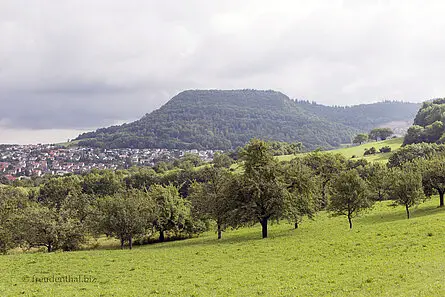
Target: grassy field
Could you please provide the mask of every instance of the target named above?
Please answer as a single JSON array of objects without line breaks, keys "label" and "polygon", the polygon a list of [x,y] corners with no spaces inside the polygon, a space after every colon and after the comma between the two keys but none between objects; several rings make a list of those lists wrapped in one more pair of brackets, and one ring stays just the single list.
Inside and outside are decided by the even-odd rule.
[{"label": "grassy field", "polygon": [[[356,146],[346,147],[328,151],[332,153],[339,153],[344,155],[349,160],[352,156],[356,156],[356,158],[363,158],[371,162],[377,161],[382,162],[386,162],[391,154],[392,153],[379,153],[374,155],[370,155],[364,156],[364,151],[369,148],[374,147],[378,150],[384,146],[390,146],[392,151],[393,152],[400,148],[403,142],[403,138],[398,138],[390,139],[383,141],[375,141]],[[278,158],[279,160],[288,161],[295,157],[295,155],[286,155],[284,156],[279,156]]]},{"label": "grassy field", "polygon": [[[443,240],[445,233],[445,209],[437,208],[438,202],[436,197],[413,210],[411,219],[407,221],[403,207],[392,208],[387,202],[378,203],[373,210],[354,220],[354,229],[349,231],[346,217],[329,218],[326,213],[321,213],[312,221],[304,221],[300,229],[294,230],[285,222],[270,227],[270,238],[260,239],[260,226],[225,232],[221,241],[217,241],[215,233],[210,232],[193,239],[136,247],[132,250],[104,249],[69,252],[15,254],[0,256],[2,271],[0,278],[0,296],[445,296],[445,283],[443,277],[445,266],[445,247]],[[40,282],[45,278],[69,277],[73,279],[79,276],[84,282]]]}]

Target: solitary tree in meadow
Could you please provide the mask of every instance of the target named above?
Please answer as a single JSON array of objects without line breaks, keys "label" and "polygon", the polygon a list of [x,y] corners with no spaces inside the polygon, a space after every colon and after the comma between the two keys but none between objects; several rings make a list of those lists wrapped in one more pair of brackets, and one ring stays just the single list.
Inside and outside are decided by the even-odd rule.
[{"label": "solitary tree in meadow", "polygon": [[97,214],[97,222],[98,231],[114,236],[120,240],[122,249],[128,240],[130,250],[132,248],[133,240],[136,236],[144,236],[152,227],[152,223],[155,216],[155,202],[147,192],[139,190],[134,189],[123,192],[119,192],[111,196],[106,196],[98,199]]},{"label": "solitary tree in meadow", "polygon": [[363,133],[359,133],[361,134],[358,134],[354,137],[353,142],[355,144],[361,144],[367,141],[368,139],[368,134]]},{"label": "solitary tree in meadow", "polygon": [[418,171],[414,169],[411,163],[400,168],[392,168],[390,172],[390,179],[389,194],[391,199],[394,199],[395,203],[405,206],[406,213],[408,220],[410,217],[410,213],[409,209],[414,206],[422,202],[425,197],[422,187],[422,176]]},{"label": "solitary tree in meadow", "polygon": [[195,182],[191,185],[189,199],[192,203],[192,210],[200,219],[211,219],[215,221],[217,226],[217,233],[218,239],[222,239],[222,233],[226,227],[233,224],[233,212],[235,208],[236,198],[237,193],[235,193],[237,188],[234,176],[226,168],[218,167],[220,168],[211,167],[203,169],[203,174],[207,177],[208,181],[200,183]]},{"label": "solitary tree in meadow", "polygon": [[438,192],[440,202],[439,207],[444,207],[445,182],[445,157],[436,157],[430,160],[425,161],[421,162],[419,166],[422,166],[422,179],[423,187],[425,195],[429,197],[433,195],[434,191]]},{"label": "solitary tree in meadow", "polygon": [[172,232],[177,233],[181,231],[185,228],[186,222],[190,217],[190,206],[188,201],[181,197],[178,190],[179,189],[172,185],[165,186],[156,184],[151,186],[149,193],[155,204],[153,224],[154,228],[159,232],[159,241],[162,242],[165,240],[165,232]]},{"label": "solitary tree in meadow", "polygon": [[330,190],[330,202],[327,209],[335,216],[342,215],[347,216],[349,222],[349,226],[352,230],[352,218],[359,214],[363,210],[368,208],[372,205],[372,201],[369,197],[367,190],[367,184],[359,175],[357,171],[354,169],[340,173],[332,182]]},{"label": "solitary tree in meadow", "polygon": [[245,147],[241,154],[242,159],[246,162],[244,163],[245,171],[243,175],[242,188],[241,192],[239,196],[240,201],[238,202],[241,206],[238,208],[241,222],[246,222],[259,221],[262,227],[262,238],[268,237],[268,221],[272,219],[278,219],[282,217],[284,207],[285,193],[285,187],[281,179],[279,165],[271,153],[266,142],[256,139],[252,139]]},{"label": "solitary tree in meadow", "polygon": [[313,171],[306,165],[302,162],[300,158],[295,158],[283,167],[284,180],[286,184],[286,195],[284,212],[283,216],[293,223],[296,230],[299,224],[304,216],[312,217],[319,207],[318,198],[320,188],[319,187],[319,178],[313,174]]},{"label": "solitary tree in meadow", "polygon": [[340,154],[327,153],[321,152],[313,152],[303,157],[303,162],[313,170],[314,174],[320,178],[320,189],[321,197],[320,204],[321,208],[326,208],[328,201],[327,195],[329,184],[331,179],[338,175],[341,171],[345,169],[346,165],[346,160],[344,156]]}]

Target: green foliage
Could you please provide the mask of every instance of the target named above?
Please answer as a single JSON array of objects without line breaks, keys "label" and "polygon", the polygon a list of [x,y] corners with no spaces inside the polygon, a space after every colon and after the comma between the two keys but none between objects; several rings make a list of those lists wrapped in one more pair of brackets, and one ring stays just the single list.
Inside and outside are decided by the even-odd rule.
[{"label": "green foliage", "polygon": [[405,137],[404,141],[404,145],[416,143],[426,142],[431,143],[443,143],[444,137],[445,128],[443,124],[445,120],[445,99],[436,99],[436,100],[424,102],[422,106],[415,117],[413,126],[409,128]]},{"label": "green foliage", "polygon": [[368,155],[376,154],[377,152],[376,148],[375,147],[371,147],[371,148],[365,150],[364,153],[365,156]]},{"label": "green foliage", "polygon": [[190,219],[190,207],[189,202],[182,198],[179,194],[178,190],[175,186],[171,185],[164,186],[160,185],[154,185],[150,187],[149,195],[153,199],[155,207],[154,213],[153,226],[160,234],[159,241],[164,241],[166,232],[176,235],[186,230],[187,223]]},{"label": "green foliage", "polygon": [[320,207],[325,208],[328,202],[327,191],[330,182],[332,178],[336,176],[342,171],[346,168],[346,160],[344,156],[340,154],[329,153],[319,152],[315,152],[307,154],[303,158],[303,163],[313,170],[314,174],[320,178],[320,184],[319,182],[321,196],[320,199]]},{"label": "green foliage", "polygon": [[39,202],[51,208],[60,209],[62,204],[68,197],[72,196],[79,195],[82,191],[80,178],[76,176],[68,176],[64,177],[56,177],[52,178],[45,183],[40,187],[38,199]]},{"label": "green foliage", "polygon": [[372,205],[372,200],[369,199],[368,191],[366,182],[361,178],[356,170],[352,169],[341,173],[333,179],[330,191],[330,199],[328,209],[333,215],[342,215],[347,216],[349,222],[349,226],[352,230],[352,218]]},{"label": "green foliage", "polygon": [[297,101],[298,106],[318,116],[333,122],[341,123],[347,126],[356,128],[361,131],[368,131],[380,125],[394,121],[405,121],[413,119],[421,104],[393,101],[386,101],[370,104],[364,104],[349,106],[326,106],[314,103],[310,103],[306,101]]},{"label": "green foliage", "polygon": [[121,243],[121,249],[128,240],[130,250],[132,247],[133,239],[138,236],[143,236],[150,232],[150,229],[157,214],[155,210],[155,202],[152,196],[146,192],[140,190],[133,189],[116,193],[111,196],[104,196],[97,200],[97,231],[113,236],[119,239]]},{"label": "green foliage", "polygon": [[122,181],[123,177],[115,172],[110,170],[97,171],[97,170],[84,176],[82,186],[84,192],[88,194],[100,196],[114,195],[114,194],[119,192],[123,189],[122,185],[123,185]]},{"label": "green foliage", "polygon": [[214,167],[219,168],[230,168],[230,167],[234,162],[234,160],[227,154],[216,152],[214,155],[213,159],[213,163]]},{"label": "green foliage", "polygon": [[383,146],[385,147],[381,147],[379,150],[380,153],[387,153],[391,152],[392,148],[389,146]]},{"label": "green foliage", "polygon": [[389,137],[395,133],[389,128],[375,128],[371,130],[368,137],[370,138],[368,139],[379,140],[385,140]]},{"label": "green foliage", "polygon": [[442,154],[445,150],[445,145],[441,145],[425,143],[421,143],[415,144],[405,146],[396,151],[389,157],[388,164],[389,167],[395,167],[400,166],[405,163],[418,159],[429,159],[438,154]]},{"label": "green foliage", "polygon": [[424,200],[424,195],[422,185],[422,177],[420,172],[415,168],[413,163],[409,164],[405,163],[401,168],[397,167],[391,168],[389,174],[390,178],[390,182],[388,191],[391,199],[393,199],[397,204],[406,206],[405,207],[408,220],[410,216],[409,208],[419,204]]},{"label": "green foliage", "polygon": [[240,155],[244,161],[244,165],[245,171],[243,175],[242,186],[240,197],[240,203],[242,206],[239,210],[243,221],[250,223],[260,221],[262,228],[262,235],[265,239],[268,235],[267,227],[269,219],[279,219],[283,214],[285,205],[284,203],[286,195],[285,190],[280,175],[278,163],[272,155],[267,143],[257,139],[252,139],[246,146]]},{"label": "green foliage", "polygon": [[26,207],[28,203],[26,192],[20,189],[7,186],[0,186],[0,253],[6,253],[7,250],[12,248],[16,246],[15,237],[16,235],[14,231],[16,223],[15,219],[22,209]]},{"label": "green foliage", "polygon": [[190,194],[188,198],[192,204],[193,215],[202,220],[206,220],[210,219],[215,221],[216,223],[218,235],[218,239],[221,239],[223,231],[230,226],[237,227],[237,219],[235,215],[235,212],[237,204],[237,197],[239,189],[239,184],[234,175],[230,173],[227,169],[219,167],[210,167],[203,169],[204,173],[207,177],[207,181],[202,183],[195,182],[191,185]]},{"label": "green foliage", "polygon": [[444,156],[436,156],[431,159],[420,162],[417,163],[417,166],[421,168],[422,176],[422,182],[425,195],[429,197],[436,193],[440,194],[439,195],[440,202],[439,206],[442,207],[444,206],[445,182],[445,160]]},{"label": "green foliage", "polygon": [[100,129],[80,135],[76,140],[80,146],[115,148],[129,147],[136,148],[205,149],[229,150],[244,146],[251,138],[258,138],[286,142],[301,142],[308,151],[318,147],[329,148],[336,147],[343,143],[350,143],[353,136],[359,132],[364,132],[377,125],[398,120],[411,120],[418,108],[417,104],[394,102],[387,102],[349,107],[333,107],[295,102],[282,93],[273,91],[239,90],[226,91],[216,90],[188,90],[180,93],[159,109],[132,123]]},{"label": "green foliage", "polygon": [[354,137],[353,142],[355,144],[361,144],[367,141],[368,139],[368,135],[364,133],[359,133],[361,134],[358,134]]},{"label": "green foliage", "polygon": [[297,228],[305,215],[312,219],[319,207],[320,187],[318,178],[314,178],[314,172],[298,158],[294,158],[290,163],[284,165],[282,169],[284,172],[284,181],[286,184],[286,189],[285,204],[283,216]]},{"label": "green foliage", "polygon": [[85,231],[82,224],[77,220],[69,216],[66,209],[63,208],[59,209],[53,208],[37,203],[33,203],[22,210],[14,220],[14,231],[17,241],[22,247],[27,248],[38,247],[42,246],[46,247],[48,252],[59,249],[67,251],[77,249],[85,240]]}]

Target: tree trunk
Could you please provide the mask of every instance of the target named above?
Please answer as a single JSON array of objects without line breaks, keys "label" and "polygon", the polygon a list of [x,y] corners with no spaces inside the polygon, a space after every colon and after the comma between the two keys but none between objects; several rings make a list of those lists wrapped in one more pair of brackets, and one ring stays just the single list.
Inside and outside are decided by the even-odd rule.
[{"label": "tree trunk", "polygon": [[351,214],[348,214],[349,228],[352,229],[353,228]]},{"label": "tree trunk", "polygon": [[444,190],[440,190],[438,191],[439,193],[440,203],[439,207],[444,207],[444,195],[445,191]]},{"label": "tree trunk", "polygon": [[407,219],[411,218],[410,217],[410,214],[408,205],[406,204],[405,206],[407,215]]},{"label": "tree trunk", "polygon": [[52,252],[52,244],[50,243],[48,243],[47,248],[48,253]]},{"label": "tree trunk", "polygon": [[132,240],[132,236],[130,234],[129,239],[129,247],[130,251],[132,248],[132,244],[133,244]]},{"label": "tree trunk", "polygon": [[159,240],[160,242],[164,242],[165,238],[164,236],[164,232],[162,229],[160,232]]},{"label": "tree trunk", "polygon": [[125,241],[123,236],[122,235],[120,239],[121,245],[121,249],[124,249],[124,243]]},{"label": "tree trunk", "polygon": [[268,234],[267,226],[268,220],[267,218],[264,218],[260,220],[260,221],[262,228],[262,238],[267,238]]},{"label": "tree trunk", "polygon": [[326,208],[327,204],[326,193],[326,186],[327,185],[323,184],[322,191],[322,196],[321,207],[322,209]]},{"label": "tree trunk", "polygon": [[217,232],[218,240],[222,238],[222,233],[221,226],[219,223],[217,226]]},{"label": "tree trunk", "polygon": [[296,229],[298,229],[298,222],[295,222],[294,227]]}]

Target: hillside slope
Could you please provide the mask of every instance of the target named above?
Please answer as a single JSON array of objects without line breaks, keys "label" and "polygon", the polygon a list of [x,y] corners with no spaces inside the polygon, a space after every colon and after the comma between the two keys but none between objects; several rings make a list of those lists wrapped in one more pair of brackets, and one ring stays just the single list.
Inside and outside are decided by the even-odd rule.
[{"label": "hillside slope", "polygon": [[[445,261],[445,248],[443,244],[445,209],[437,207],[438,197],[413,209],[411,219],[406,219],[405,211],[402,206],[392,207],[390,201],[377,203],[374,208],[360,217],[354,219],[354,229],[348,230],[346,217],[330,217],[324,212],[319,213],[314,220],[305,220],[297,231],[285,222],[270,226],[270,238],[260,239],[260,226],[226,231],[218,242],[215,232],[208,232],[197,238],[136,247],[132,250],[119,250],[119,242],[114,242],[114,249],[105,249],[46,254],[38,253],[17,254],[0,256],[0,264],[4,271],[0,276],[0,296],[240,296],[444,296],[443,268]],[[94,277],[95,282],[72,283],[68,282],[43,282],[33,281],[33,277],[80,276]]]},{"label": "hillside slope", "polygon": [[303,109],[325,119],[343,124],[364,131],[369,131],[374,128],[383,125],[392,126],[396,123],[404,122],[407,129],[412,122],[421,105],[417,103],[411,103],[395,101],[386,101],[369,104],[364,104],[349,106],[326,106],[306,101],[296,101],[297,105]]},{"label": "hillside slope", "polygon": [[327,148],[337,146],[342,143],[349,142],[351,137],[356,133],[357,129],[323,119],[300,108],[284,94],[273,91],[241,90],[225,91],[183,91],[159,109],[132,123],[103,129],[81,135],[77,139],[90,139],[79,142],[79,145],[114,147],[140,147],[215,149],[229,149],[242,146],[252,138],[257,137],[265,139],[292,142],[303,142],[307,150],[321,146]]},{"label": "hillside slope", "polygon": [[331,107],[291,100],[285,95],[277,91],[239,90],[224,91],[220,90],[190,90],[179,93],[163,106],[137,121],[127,124],[100,129],[80,135],[77,139],[81,146],[116,148],[130,147],[136,148],[205,149],[232,149],[243,145],[254,137],[270,140],[293,142],[302,142],[307,151],[320,147],[327,149],[337,147],[342,143],[349,143],[353,135],[359,132],[366,132],[370,129],[386,122],[403,120],[411,122],[417,109],[417,104],[390,102],[349,107]]}]

